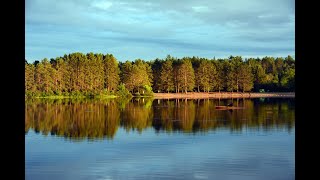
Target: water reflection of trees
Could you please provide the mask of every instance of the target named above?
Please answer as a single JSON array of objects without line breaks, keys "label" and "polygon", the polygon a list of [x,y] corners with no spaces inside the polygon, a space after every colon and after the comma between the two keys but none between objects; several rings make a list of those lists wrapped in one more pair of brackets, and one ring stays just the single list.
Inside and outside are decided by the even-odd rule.
[{"label": "water reflection of trees", "polygon": [[[294,99],[267,99],[263,102],[259,99],[247,99],[211,100],[207,99],[195,100],[187,100],[183,99],[167,100],[136,99],[128,100],[87,100],[89,99],[75,100],[66,99],[62,100],[35,100],[26,102],[26,107],[25,130],[27,133],[30,128],[45,135],[51,134],[75,139],[96,138],[105,138],[112,139],[115,135],[119,126],[128,131],[137,130],[140,134],[145,128],[152,127],[158,132],[163,131],[168,133],[173,132],[195,133],[224,128],[240,132],[245,128],[249,128],[262,129],[267,131],[273,129],[284,129],[290,132],[295,122]],[[245,106],[244,110],[223,111],[215,110],[215,105],[224,105],[232,101],[235,106]]]},{"label": "water reflection of trees", "polygon": [[36,133],[41,131],[45,135],[49,134],[68,137],[77,139],[88,138],[113,138],[117,130],[120,123],[120,112],[116,101],[100,101],[94,102],[83,100],[75,101],[67,100],[51,101],[45,100],[47,101],[33,102],[27,102],[25,108],[26,118],[25,123],[26,131],[30,128],[34,129]]},{"label": "water reflection of trees", "polygon": [[151,126],[151,124],[153,116],[153,112],[151,106],[152,100],[139,99],[135,99],[128,102],[126,106],[121,113],[121,126],[125,128],[128,133],[131,130],[137,130],[140,134],[144,128],[145,130],[146,128]]}]

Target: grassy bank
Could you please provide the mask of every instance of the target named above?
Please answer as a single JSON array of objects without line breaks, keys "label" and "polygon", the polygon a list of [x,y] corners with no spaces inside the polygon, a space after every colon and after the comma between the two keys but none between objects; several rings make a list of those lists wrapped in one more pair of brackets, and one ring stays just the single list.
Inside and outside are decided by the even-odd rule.
[{"label": "grassy bank", "polygon": [[256,98],[275,97],[283,97],[294,98],[296,93],[292,92],[278,92],[258,93],[239,93],[233,92],[235,93],[227,92],[220,92],[222,93],[216,92],[205,93],[203,92],[190,92],[186,93],[154,93],[154,98],[157,99],[177,99],[181,98],[196,99],[215,98]]}]

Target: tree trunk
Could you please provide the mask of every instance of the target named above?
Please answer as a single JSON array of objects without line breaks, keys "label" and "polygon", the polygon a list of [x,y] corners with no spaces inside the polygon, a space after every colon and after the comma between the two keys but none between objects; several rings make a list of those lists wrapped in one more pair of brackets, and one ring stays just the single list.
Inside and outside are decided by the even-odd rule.
[{"label": "tree trunk", "polygon": [[236,83],[237,81],[237,93],[239,89],[239,82],[238,77]]}]

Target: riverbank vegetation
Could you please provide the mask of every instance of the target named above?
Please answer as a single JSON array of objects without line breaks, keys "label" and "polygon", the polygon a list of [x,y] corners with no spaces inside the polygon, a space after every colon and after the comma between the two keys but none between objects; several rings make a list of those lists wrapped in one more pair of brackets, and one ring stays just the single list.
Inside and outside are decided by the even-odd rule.
[{"label": "riverbank vegetation", "polygon": [[233,56],[223,59],[211,59],[195,57],[190,57],[176,58],[169,55],[164,59],[157,59],[149,61],[138,59],[131,61],[120,62],[111,54],[99,54],[89,53],[85,54],[77,52],[48,60],[47,58],[31,63],[25,62],[25,83],[26,97],[114,97],[118,96],[125,97],[138,96],[142,97],[149,96],[153,96],[153,92],[171,93],[188,92],[266,92],[293,92],[295,89],[295,60],[290,56],[285,58],[279,57],[250,58],[244,59],[240,56]]}]

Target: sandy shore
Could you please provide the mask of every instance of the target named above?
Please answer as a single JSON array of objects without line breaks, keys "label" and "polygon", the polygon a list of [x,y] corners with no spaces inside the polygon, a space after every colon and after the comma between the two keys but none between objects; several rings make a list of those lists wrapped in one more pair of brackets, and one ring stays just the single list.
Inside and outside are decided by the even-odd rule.
[{"label": "sandy shore", "polygon": [[295,98],[295,93],[293,92],[282,92],[254,93],[239,93],[233,92],[235,93],[227,92],[222,92],[220,93],[216,92],[206,93],[202,92],[198,93],[199,92],[188,92],[187,94],[185,93],[154,93],[154,98],[157,99],[177,99],[181,98],[196,99],[215,98],[256,98],[275,97]]}]

